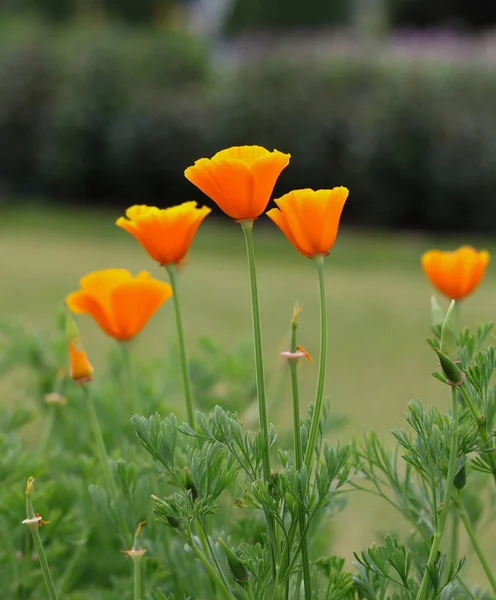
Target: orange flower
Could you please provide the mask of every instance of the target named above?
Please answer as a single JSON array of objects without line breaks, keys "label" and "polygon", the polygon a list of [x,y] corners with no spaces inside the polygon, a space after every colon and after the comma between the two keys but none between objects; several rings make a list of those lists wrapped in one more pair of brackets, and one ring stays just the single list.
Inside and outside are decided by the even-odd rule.
[{"label": "orange flower", "polygon": [[69,341],[70,374],[70,376],[75,382],[86,381],[90,381],[94,370],[92,366],[89,362],[86,353],[83,349],[78,349],[73,341]]},{"label": "orange flower", "polygon": [[437,250],[430,250],[423,255],[421,261],[424,272],[434,287],[450,299],[460,300],[472,293],[481,281],[489,261],[489,253],[484,250],[479,252],[470,246],[463,246],[452,252],[445,252]]},{"label": "orange flower", "polygon": [[140,272],[134,279],[130,272],[124,269],[111,269],[92,272],[80,280],[81,290],[71,293],[67,298],[67,305],[74,313],[90,314],[106,334],[118,340],[123,341],[129,340],[139,333],[153,314],[172,294],[171,286],[153,278],[146,272]]},{"label": "orange flower", "polygon": [[197,208],[197,202],[191,201],[166,209],[160,209],[156,207],[142,206],[132,206],[126,212],[126,218],[121,217],[116,221],[116,225],[122,228],[134,236],[152,258],[162,265],[177,264],[184,259],[189,249],[195,234],[201,222],[212,210],[207,207]]},{"label": "orange flower", "polygon": [[277,180],[282,171],[289,163],[290,155],[275,150],[271,152],[260,146],[239,146],[223,150],[217,153],[210,159],[203,158],[198,160],[185,171],[185,177],[215,202],[224,213],[236,220],[254,219],[261,215],[267,206]]},{"label": "orange flower", "polygon": [[315,191],[310,189],[295,190],[274,201],[278,207],[268,211],[267,215],[283,232],[298,252],[307,257],[317,254],[328,254],[336,239],[341,213],[349,193],[346,187],[336,187],[330,190],[319,190]]}]

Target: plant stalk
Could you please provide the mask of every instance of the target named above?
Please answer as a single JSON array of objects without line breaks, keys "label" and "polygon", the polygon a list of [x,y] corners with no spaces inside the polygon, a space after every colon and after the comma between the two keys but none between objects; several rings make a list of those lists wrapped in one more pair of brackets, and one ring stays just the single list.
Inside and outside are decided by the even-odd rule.
[{"label": "plant stalk", "polygon": [[[58,600],[58,598],[54,583],[43,546],[39,532],[38,522],[25,523],[26,524],[32,536],[33,541],[43,574],[46,586],[50,600]],[[26,511],[28,520],[34,519],[34,511],[32,506],[31,495],[34,479],[30,478],[28,481],[26,492]]]},{"label": "plant stalk", "polygon": [[265,449],[262,462],[264,480],[268,482],[271,474],[270,459],[270,451],[268,439],[268,423],[264,368],[261,323],[255,259],[253,239],[253,220],[244,220],[240,223],[244,234],[246,246],[249,270],[251,295],[253,326],[254,343],[255,349],[256,381],[259,413],[259,421]]},{"label": "plant stalk", "polygon": [[141,600],[141,556],[136,558],[132,557],[133,563],[134,587],[134,600]]},{"label": "plant stalk", "polygon": [[493,592],[496,596],[496,580],[482,550],[477,538],[477,536],[473,528],[465,509],[461,493],[460,492],[456,505],[458,513],[480,562],[490,584]]},{"label": "plant stalk", "polygon": [[176,274],[176,269],[175,265],[166,265],[165,267],[168,273],[173,293],[173,301],[175,313],[178,340],[180,357],[185,397],[187,416],[188,422],[191,427],[194,427],[194,416],[192,395],[187,356],[180,307]]},{"label": "plant stalk", "polygon": [[313,259],[316,265],[318,274],[320,305],[320,321],[321,325],[320,340],[320,350],[318,374],[317,388],[309,437],[305,455],[305,464],[308,470],[309,477],[311,472],[313,460],[314,450],[318,432],[322,407],[325,382],[327,355],[327,313],[323,266],[324,264],[324,255],[315,255]]},{"label": "plant stalk", "polygon": [[458,450],[458,405],[456,387],[452,387],[452,432],[449,455],[448,468],[445,491],[444,492],[442,509],[437,522],[429,555],[419,590],[415,600],[426,600],[428,594],[431,581],[431,575],[436,563],[441,542],[444,532],[449,512],[449,503],[453,496],[455,469]]},{"label": "plant stalk", "polygon": [[95,445],[95,450],[102,469],[108,490],[112,498],[116,497],[117,489],[111,469],[109,460],[98,419],[91,394],[87,386],[83,384],[82,387],[85,393],[90,423],[92,428]]},{"label": "plant stalk", "polygon": [[128,409],[130,410],[131,414],[138,413],[141,409],[138,392],[134,376],[132,362],[129,347],[129,341],[124,341],[119,343],[122,350],[123,360],[123,365],[126,376],[123,378],[124,392],[128,402]]},{"label": "plant stalk", "polygon": [[[297,376],[298,359],[293,358],[289,358],[288,361],[291,373],[291,378],[293,413],[294,447],[296,468],[300,473],[303,466],[303,455],[301,441],[300,425],[299,400],[298,375]],[[310,564],[307,539],[304,507],[300,503],[298,511],[298,517],[301,540],[301,551],[305,596],[305,600],[311,600],[312,597]],[[297,315],[295,314],[292,322],[292,326],[290,352],[295,353],[297,349],[296,333],[297,325]],[[303,498],[307,490],[301,490]]]}]

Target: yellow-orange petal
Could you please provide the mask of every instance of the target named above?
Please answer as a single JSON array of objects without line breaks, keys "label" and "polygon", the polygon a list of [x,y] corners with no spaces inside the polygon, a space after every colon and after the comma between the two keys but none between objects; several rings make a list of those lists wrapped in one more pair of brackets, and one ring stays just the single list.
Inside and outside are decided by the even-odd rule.
[{"label": "yellow-orange petal", "polygon": [[77,349],[73,343],[69,342],[70,373],[70,377],[77,382],[90,380],[94,370],[89,362],[85,352],[83,349]]},{"label": "yellow-orange petal", "polygon": [[434,287],[449,299],[461,300],[473,292],[479,284],[484,274],[489,261],[489,254],[485,251],[480,252],[469,246],[463,246],[454,251],[450,252],[435,250],[428,251],[421,257],[421,262],[424,272]]},{"label": "yellow-orange petal", "polygon": [[261,158],[269,156],[272,154],[268,149],[258,145],[245,145],[241,146],[236,146],[218,151],[212,158],[213,161],[220,160],[228,160],[232,159],[241,161],[248,166],[250,166]]},{"label": "yellow-orange petal", "polygon": [[285,154],[276,150],[272,152],[261,156],[252,163],[251,168],[255,184],[253,198],[251,205],[251,212],[259,217],[264,212],[271,197],[276,183],[283,170],[288,166],[290,159],[290,154]]},{"label": "yellow-orange petal", "polygon": [[281,230],[290,242],[298,252],[304,256],[308,256],[307,251],[301,247],[296,239],[293,234],[286,221],[284,214],[278,208],[274,208],[269,210],[266,214]]},{"label": "yellow-orange petal", "polygon": [[111,305],[116,327],[116,333],[115,338],[121,341],[130,340],[140,332],[157,309],[172,295],[172,289],[169,284],[153,279],[137,278],[131,282],[124,283],[113,290],[111,294]]},{"label": "yellow-orange petal", "polygon": [[109,299],[110,293],[106,291],[105,294],[104,305],[97,297],[86,291],[80,290],[69,294],[66,299],[66,304],[71,311],[78,314],[86,314],[90,315],[108,336],[115,337],[116,331],[109,306]]}]

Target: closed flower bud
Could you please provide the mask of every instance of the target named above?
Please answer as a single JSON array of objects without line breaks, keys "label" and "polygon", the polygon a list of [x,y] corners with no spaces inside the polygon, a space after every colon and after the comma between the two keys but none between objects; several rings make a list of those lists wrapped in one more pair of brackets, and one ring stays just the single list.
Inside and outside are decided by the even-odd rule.
[{"label": "closed flower bud", "polygon": [[439,358],[442,370],[447,379],[449,384],[453,386],[458,386],[462,384],[465,378],[465,373],[461,371],[451,358],[447,356],[438,349],[435,349],[436,352]]},{"label": "closed flower bud", "polygon": [[219,536],[218,541],[225,553],[228,564],[236,582],[242,586],[246,585],[249,579],[250,574],[242,562]]},{"label": "closed flower bud", "polygon": [[465,466],[464,464],[459,471],[456,474],[453,481],[456,489],[460,490],[464,488],[466,484],[467,478]]}]

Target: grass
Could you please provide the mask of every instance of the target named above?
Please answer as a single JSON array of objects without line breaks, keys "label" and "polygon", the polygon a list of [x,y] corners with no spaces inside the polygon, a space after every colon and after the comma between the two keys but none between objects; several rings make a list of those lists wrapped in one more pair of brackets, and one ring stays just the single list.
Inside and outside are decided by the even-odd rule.
[{"label": "grass", "polygon": [[[420,253],[433,246],[451,247],[464,243],[491,248],[485,241],[469,237],[439,241],[428,236],[342,231],[325,267],[330,329],[327,392],[332,410],[348,418],[348,424],[338,435],[343,440],[373,428],[384,436],[393,427],[403,427],[402,413],[409,399],[418,396],[425,405],[435,403],[446,408],[450,395],[430,375],[438,362],[424,341],[429,334],[429,302],[432,291],[419,266]],[[117,213],[107,212],[33,211],[6,210],[0,223],[1,282],[0,319],[28,322],[30,327],[50,329],[56,309],[66,294],[77,288],[79,278],[91,270],[124,266],[132,271],[149,270],[154,276],[165,277],[165,272],[154,265],[135,240],[114,225]],[[239,226],[210,218],[202,225],[179,279],[186,338],[191,347],[200,336],[211,336],[230,347],[251,335],[248,278],[243,239]],[[284,373],[278,353],[288,347],[289,322],[296,299],[303,304],[298,341],[317,359],[318,333],[317,279],[313,264],[296,253],[282,235],[269,224],[259,222],[255,230],[265,355],[271,380],[268,392],[275,390]],[[353,517],[336,522],[336,533],[340,551],[350,556],[351,550],[361,548],[375,540],[376,528],[385,525],[386,505],[363,497],[350,503]],[[172,303],[168,303],[156,316],[137,342],[135,350],[143,358],[161,353],[175,338]],[[491,267],[478,293],[463,304],[463,317],[467,325],[494,319],[496,276]],[[88,318],[81,318],[82,332],[98,378],[111,344]],[[316,361],[301,365],[302,403],[312,401],[317,367]],[[282,404],[272,407],[270,420],[289,424],[289,386]],[[13,391],[10,381],[0,391]]]}]

